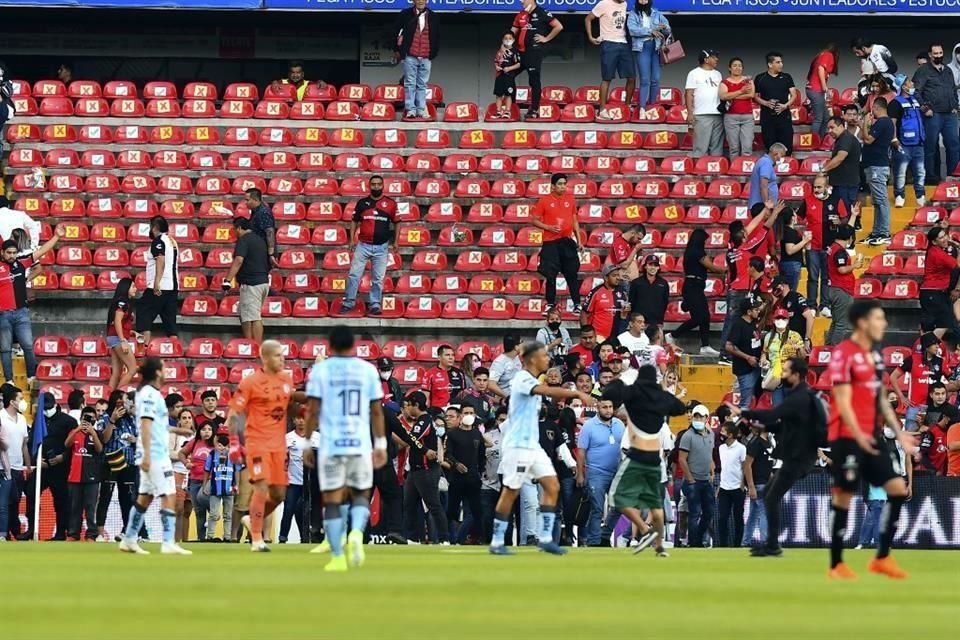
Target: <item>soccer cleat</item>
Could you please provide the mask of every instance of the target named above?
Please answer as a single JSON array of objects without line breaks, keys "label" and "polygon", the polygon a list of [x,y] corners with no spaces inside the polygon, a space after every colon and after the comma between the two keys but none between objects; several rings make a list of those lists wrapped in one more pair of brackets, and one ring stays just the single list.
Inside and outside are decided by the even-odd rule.
[{"label": "soccer cleat", "polygon": [[254,552],[264,553],[265,552],[270,552],[271,550],[263,540],[259,542],[253,542],[251,545],[251,551]]},{"label": "soccer cleat", "polygon": [[348,571],[348,565],[346,555],[341,555],[339,556],[333,556],[324,569],[325,572],[344,572]]},{"label": "soccer cleat", "polygon": [[491,545],[489,548],[489,553],[493,555],[515,555],[515,552],[504,545]]},{"label": "soccer cleat", "polygon": [[357,568],[361,567],[364,563],[365,555],[362,532],[354,530],[350,533],[347,540],[347,550],[350,558],[348,558],[350,567]]},{"label": "soccer cleat", "polygon": [[[311,554],[323,554],[330,553],[332,549],[328,539],[326,539],[310,551]],[[342,546],[346,547],[347,543],[347,536],[343,535],[341,538],[341,542]]]},{"label": "soccer cleat", "polygon": [[128,541],[126,539],[122,539],[118,546],[119,550],[123,552],[139,555],[149,555],[150,552],[141,548],[136,540]]},{"label": "soccer cleat", "polygon": [[163,543],[161,547],[160,553],[164,555],[193,555],[192,551],[184,549],[175,543]]},{"label": "soccer cleat", "polygon": [[829,570],[827,575],[830,580],[855,580],[858,578],[857,574],[846,565],[842,563]]},{"label": "soccer cleat", "polygon": [[783,557],[783,551],[781,547],[771,548],[764,545],[751,548],[750,555],[753,557]]},{"label": "soccer cleat", "polygon": [[551,541],[544,543],[538,543],[538,547],[541,551],[555,555],[563,555],[567,554],[567,550],[558,545],[556,542]]},{"label": "soccer cleat", "polygon": [[642,535],[638,540],[638,544],[632,553],[638,554],[647,548],[658,538],[659,534],[651,528],[647,533]]},{"label": "soccer cleat", "polygon": [[893,579],[906,579],[909,574],[900,568],[891,555],[884,558],[875,558],[871,560],[868,566],[868,570],[872,573],[881,574],[885,575]]}]

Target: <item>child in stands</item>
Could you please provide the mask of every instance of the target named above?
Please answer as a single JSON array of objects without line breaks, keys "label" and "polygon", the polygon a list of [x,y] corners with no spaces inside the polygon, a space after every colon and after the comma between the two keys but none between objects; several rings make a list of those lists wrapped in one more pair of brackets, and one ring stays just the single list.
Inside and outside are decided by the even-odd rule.
[{"label": "child in stands", "polygon": [[495,66],[496,76],[494,90],[497,112],[491,117],[499,119],[510,119],[512,104],[515,91],[515,80],[516,72],[521,68],[519,55],[514,48],[514,42],[515,38],[512,32],[507,32],[502,39],[502,46],[498,49],[495,59]]}]

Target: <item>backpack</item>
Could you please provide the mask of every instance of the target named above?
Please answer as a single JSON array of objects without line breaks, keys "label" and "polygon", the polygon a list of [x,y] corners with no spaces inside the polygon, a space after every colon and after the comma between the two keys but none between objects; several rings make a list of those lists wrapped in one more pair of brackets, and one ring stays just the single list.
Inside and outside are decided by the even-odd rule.
[{"label": "backpack", "polygon": [[813,406],[812,414],[816,445],[820,448],[828,446],[828,427],[830,412],[830,400],[828,395],[821,391],[810,389],[810,393]]},{"label": "backpack", "polygon": [[913,104],[915,102],[913,98],[907,98],[905,102],[899,98],[896,100],[901,103],[903,115],[900,121],[900,142],[905,146],[918,146],[924,144],[925,132],[925,126],[919,108]]}]

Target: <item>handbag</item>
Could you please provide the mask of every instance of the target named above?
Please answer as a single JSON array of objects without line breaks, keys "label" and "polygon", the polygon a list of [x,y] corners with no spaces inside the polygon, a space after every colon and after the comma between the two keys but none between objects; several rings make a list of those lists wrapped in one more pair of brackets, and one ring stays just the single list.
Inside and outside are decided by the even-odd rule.
[{"label": "handbag", "polygon": [[660,50],[660,60],[662,65],[668,65],[678,61],[685,57],[685,52],[682,43],[671,36],[667,38]]}]

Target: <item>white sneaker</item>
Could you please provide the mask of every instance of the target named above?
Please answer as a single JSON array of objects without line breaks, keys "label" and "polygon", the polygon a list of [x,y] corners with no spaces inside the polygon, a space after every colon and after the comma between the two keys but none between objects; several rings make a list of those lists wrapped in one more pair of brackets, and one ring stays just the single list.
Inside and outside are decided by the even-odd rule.
[{"label": "white sneaker", "polygon": [[717,357],[721,355],[720,352],[714,349],[710,346],[705,346],[700,348],[699,354],[702,356]]},{"label": "white sneaker", "polygon": [[898,208],[902,208],[905,204],[905,198],[902,196],[897,196],[895,199],[895,207]]},{"label": "white sneaker", "polygon": [[272,550],[267,546],[266,542],[261,540],[260,542],[251,542],[251,552],[259,552],[264,553],[269,552]]},{"label": "white sneaker", "polygon": [[917,198],[917,206],[919,207],[923,207],[926,205],[926,201],[924,196],[921,196]]},{"label": "white sneaker", "polygon": [[175,543],[163,543],[161,547],[160,553],[164,555],[193,555],[192,551],[184,549]]},{"label": "white sneaker", "polygon": [[828,319],[832,318],[832,314],[830,309],[826,307],[823,307],[820,311],[819,315],[824,318]]},{"label": "white sneaker", "polygon": [[612,119],[612,118],[608,111],[604,108],[603,109],[602,108],[597,116],[598,119],[603,120],[608,120]]},{"label": "white sneaker", "polygon": [[863,545],[861,544],[859,544],[854,547],[855,550],[861,550],[863,549]]},{"label": "white sneaker", "polygon": [[141,548],[136,540],[129,541],[124,538],[119,544],[118,547],[120,551],[140,555],[148,555],[151,553]]}]

